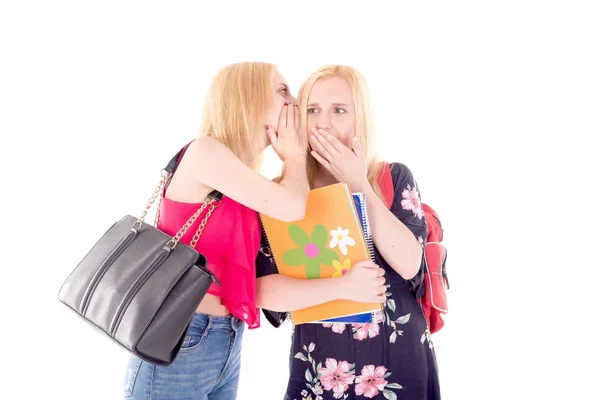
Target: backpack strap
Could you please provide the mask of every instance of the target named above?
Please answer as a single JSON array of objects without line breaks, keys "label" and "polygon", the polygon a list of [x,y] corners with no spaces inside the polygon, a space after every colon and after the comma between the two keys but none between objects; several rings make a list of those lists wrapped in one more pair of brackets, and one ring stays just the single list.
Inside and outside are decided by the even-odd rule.
[{"label": "backpack strap", "polygon": [[394,199],[394,187],[389,163],[384,163],[378,177],[378,186],[381,191],[384,198],[385,203],[388,209],[391,209]]}]

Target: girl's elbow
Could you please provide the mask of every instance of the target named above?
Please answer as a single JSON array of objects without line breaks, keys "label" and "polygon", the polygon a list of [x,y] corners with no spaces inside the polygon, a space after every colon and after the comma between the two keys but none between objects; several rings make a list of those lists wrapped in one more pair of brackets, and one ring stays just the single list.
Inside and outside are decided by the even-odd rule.
[{"label": "girl's elbow", "polygon": [[269,277],[264,277],[257,279],[256,290],[256,304],[257,308],[265,309],[275,311],[277,311],[276,308],[279,308],[279,304],[278,297],[273,288],[269,283],[271,283]]},{"label": "girl's elbow", "polygon": [[402,275],[401,273],[402,278],[406,280],[410,280],[416,277],[420,269],[420,265],[416,267],[415,267],[408,271],[403,271]]},{"label": "girl's elbow", "polygon": [[291,220],[287,222],[293,222],[298,221],[304,219],[306,211],[305,207],[305,203],[303,205],[295,207],[292,214],[290,216]]},{"label": "girl's elbow", "polygon": [[256,307],[263,309],[268,309],[270,304],[269,297],[269,292],[264,281],[263,283],[263,278],[258,278],[256,284]]},{"label": "girl's elbow", "polygon": [[285,210],[285,214],[282,219],[283,222],[289,223],[297,221],[304,219],[306,211],[306,199],[297,199],[290,203],[289,202]]},{"label": "girl's elbow", "polygon": [[262,297],[261,297],[257,295],[256,304],[257,308],[268,310],[276,312],[285,312],[285,311],[280,303],[276,298]]},{"label": "girl's elbow", "polygon": [[398,273],[402,276],[402,278],[406,280],[410,280],[414,278],[420,271],[423,259],[422,257],[422,253],[420,250],[418,257],[416,257],[411,261],[407,267],[401,269],[402,272]]}]

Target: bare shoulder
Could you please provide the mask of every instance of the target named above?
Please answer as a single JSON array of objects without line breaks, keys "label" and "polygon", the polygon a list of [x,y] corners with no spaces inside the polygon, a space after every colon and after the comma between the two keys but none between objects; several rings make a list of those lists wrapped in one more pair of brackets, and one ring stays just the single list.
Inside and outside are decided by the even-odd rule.
[{"label": "bare shoulder", "polygon": [[217,160],[221,160],[223,156],[228,157],[234,156],[232,151],[226,146],[218,140],[212,137],[207,136],[203,136],[196,139],[190,146],[186,154],[190,155],[190,161],[197,165],[200,164],[200,165],[212,162]]},{"label": "bare shoulder", "polygon": [[193,141],[186,150],[181,160],[176,172],[172,178],[165,195],[172,200],[187,202],[201,202],[212,189],[206,182],[206,175],[211,172],[209,166],[214,166],[217,159],[222,158],[223,153],[230,150],[217,140],[211,137],[200,137]]},{"label": "bare shoulder", "polygon": [[239,169],[242,163],[238,158],[228,147],[218,140],[212,137],[206,136],[201,136],[192,142],[188,148],[182,160],[181,165],[184,169],[192,173],[196,179],[203,183],[208,183],[204,181],[208,175],[212,175],[220,169],[215,166],[226,167],[232,167]]}]

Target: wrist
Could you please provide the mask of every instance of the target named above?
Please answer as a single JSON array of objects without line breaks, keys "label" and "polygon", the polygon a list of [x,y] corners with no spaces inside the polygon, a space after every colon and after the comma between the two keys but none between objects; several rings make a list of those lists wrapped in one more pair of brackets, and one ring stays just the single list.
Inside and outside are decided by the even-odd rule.
[{"label": "wrist", "polygon": [[333,300],[341,300],[346,299],[346,279],[342,276],[343,277],[330,278],[330,293],[332,294]]},{"label": "wrist", "polygon": [[283,162],[283,167],[282,171],[284,176],[293,175],[293,179],[300,177],[306,177],[306,157],[300,156],[290,157],[286,158]]},{"label": "wrist", "polygon": [[369,182],[366,178],[365,180],[355,187],[351,188],[353,192],[358,192],[362,193],[367,197],[368,197],[372,194],[374,194],[374,191]]},{"label": "wrist", "polygon": [[283,178],[280,183],[285,186],[289,184],[294,186],[293,187],[297,190],[307,195],[310,189],[309,186],[306,171],[306,157],[295,157],[286,159],[283,164],[282,175]]},{"label": "wrist", "polygon": [[286,165],[301,166],[305,166],[306,164],[307,158],[306,160],[306,155],[302,154],[295,154],[286,157],[282,160],[284,164],[284,168]]}]

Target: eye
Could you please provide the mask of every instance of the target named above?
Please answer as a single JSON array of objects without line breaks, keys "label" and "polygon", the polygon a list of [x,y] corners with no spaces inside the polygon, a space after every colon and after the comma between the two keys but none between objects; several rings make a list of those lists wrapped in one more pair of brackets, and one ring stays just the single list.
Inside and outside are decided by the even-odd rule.
[{"label": "eye", "polygon": [[307,113],[310,114],[316,114],[318,111],[316,107],[310,107],[307,109]]},{"label": "eye", "polygon": [[288,87],[287,86],[284,86],[280,87],[280,92],[285,93],[289,92],[288,91]]},{"label": "eye", "polygon": [[338,107],[337,106],[334,110],[334,112],[339,114],[343,114],[347,112],[345,109]]}]

